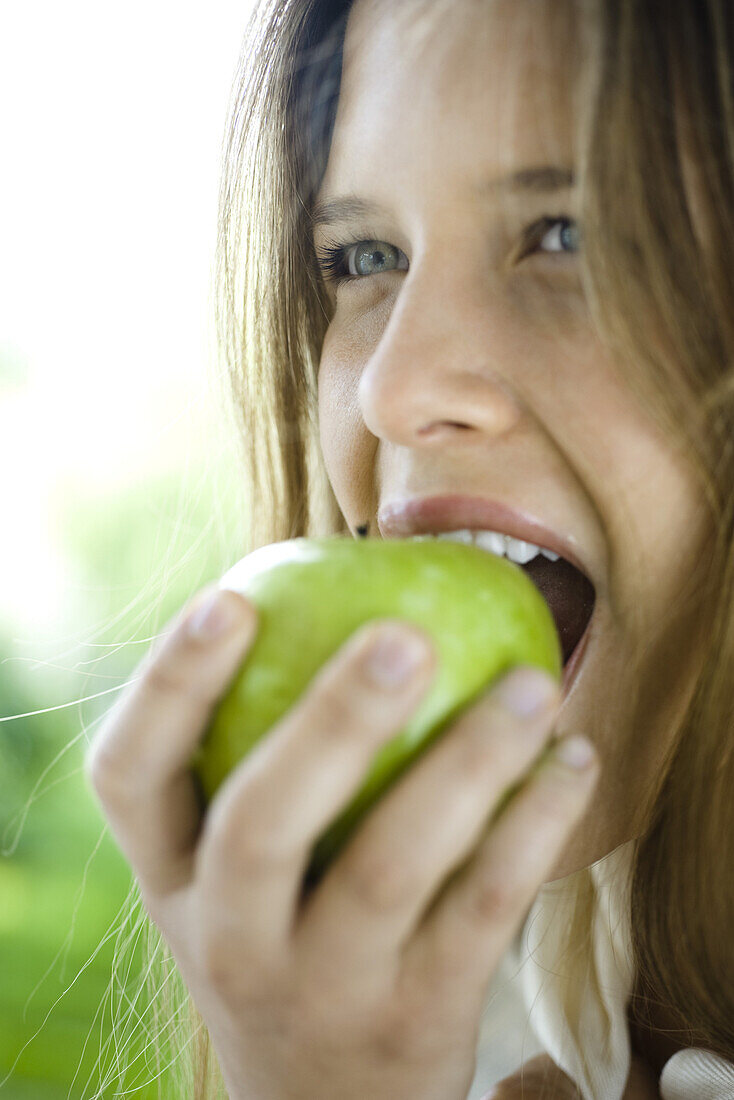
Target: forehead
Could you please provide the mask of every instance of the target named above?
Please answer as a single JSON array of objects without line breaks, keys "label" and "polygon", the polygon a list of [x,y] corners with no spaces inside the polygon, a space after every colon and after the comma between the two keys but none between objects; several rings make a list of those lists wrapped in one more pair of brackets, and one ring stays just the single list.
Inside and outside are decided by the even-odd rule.
[{"label": "forehead", "polygon": [[400,183],[402,172],[422,171],[425,179],[451,178],[453,187],[464,176],[469,187],[479,178],[534,163],[571,163],[573,159],[573,100],[578,47],[577,20],[573,0],[399,0],[355,0],[347,23],[338,110],[322,193],[351,184],[363,191],[366,183]]}]

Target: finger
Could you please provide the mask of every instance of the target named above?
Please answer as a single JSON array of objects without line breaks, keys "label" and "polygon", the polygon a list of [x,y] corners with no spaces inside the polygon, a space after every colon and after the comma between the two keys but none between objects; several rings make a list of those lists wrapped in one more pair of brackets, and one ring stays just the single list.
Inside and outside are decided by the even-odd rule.
[{"label": "finger", "polygon": [[[102,805],[121,850],[131,864],[145,894],[159,897],[189,881],[193,867],[193,852],[201,818],[198,795],[188,765],[214,707],[227,688],[253,640],[257,627],[257,609],[238,593],[209,586],[176,618],[161,642],[139,666],[140,677],[128,687],[106,719],[85,760],[85,771]],[[213,636],[192,632],[192,620],[213,595],[220,615],[221,633]]]},{"label": "finger", "polygon": [[[428,688],[436,664],[427,636],[407,624],[392,622],[383,636],[382,624],[371,623],[357,632],[319,672],[296,706],[262,739],[222,786],[210,808],[201,836],[195,872],[205,913],[210,950],[228,955],[232,936],[237,936],[241,951],[267,958],[282,952],[291,934],[303,879],[315,841],[355,796],[378,749],[405,725]],[[394,641],[397,634],[419,644],[418,663],[404,683],[380,685],[368,676],[368,661],[374,644],[384,637]]]},{"label": "finger", "polygon": [[[298,933],[307,954],[309,944],[330,943],[330,965],[354,979],[382,955],[398,956],[442,880],[472,851],[490,812],[506,789],[526,771],[547,737],[561,695],[557,685],[545,672],[519,669],[483,697],[480,704],[462,713],[452,730],[432,746],[373,809],[308,904]],[[540,710],[526,719],[509,708],[514,686],[529,676],[540,684],[543,695]]]},{"label": "finger", "polygon": [[[548,879],[567,840],[587,808],[599,775],[599,760],[587,740],[569,736],[556,744],[496,819],[477,852],[438,899],[418,929],[405,954],[405,970],[415,982],[422,983],[426,996],[436,996],[438,989],[447,1002],[480,1007],[497,964],[529,910],[540,888]],[[591,755],[582,755],[581,746],[586,746]]]}]

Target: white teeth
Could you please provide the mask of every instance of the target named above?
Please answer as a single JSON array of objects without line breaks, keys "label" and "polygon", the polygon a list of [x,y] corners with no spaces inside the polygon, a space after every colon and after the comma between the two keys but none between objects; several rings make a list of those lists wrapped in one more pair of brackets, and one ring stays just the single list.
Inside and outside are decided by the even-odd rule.
[{"label": "white teeth", "polygon": [[467,529],[441,533],[432,537],[435,537],[441,540],[452,541],[468,544],[472,544],[475,540],[473,532]]},{"label": "white teeth", "polygon": [[476,542],[478,546],[499,556],[505,556],[507,548],[506,537],[498,533],[490,531],[480,531],[476,533]]},{"label": "white teeth", "polygon": [[559,560],[559,555],[549,550],[541,548],[529,542],[516,539],[498,532],[488,531],[474,531],[467,529],[458,530],[431,535],[415,536],[419,539],[434,538],[466,544],[474,544],[498,556],[505,556],[515,563],[525,564],[541,554],[550,560],[555,561]]},{"label": "white teeth", "polygon": [[524,564],[536,557],[541,552],[539,547],[529,542],[508,537],[507,540],[507,557],[511,560],[520,564]]}]

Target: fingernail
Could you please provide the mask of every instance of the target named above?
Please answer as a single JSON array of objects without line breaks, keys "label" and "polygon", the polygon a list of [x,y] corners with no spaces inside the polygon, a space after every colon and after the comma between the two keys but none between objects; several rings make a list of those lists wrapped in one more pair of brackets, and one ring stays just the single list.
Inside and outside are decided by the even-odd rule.
[{"label": "fingernail", "polygon": [[564,765],[574,770],[581,771],[587,770],[596,758],[596,751],[590,741],[581,735],[571,735],[560,742],[556,750],[556,757]]},{"label": "fingernail", "polygon": [[517,669],[508,674],[498,687],[497,692],[500,703],[517,716],[527,718],[540,714],[557,695],[558,688],[549,675],[534,669]]},{"label": "fingernail", "polygon": [[427,646],[421,639],[405,631],[395,628],[383,631],[370,647],[366,656],[366,671],[370,678],[380,687],[395,687],[406,683],[411,677],[426,661],[428,654]]},{"label": "fingernail", "polygon": [[212,640],[223,635],[237,625],[240,617],[237,608],[231,599],[226,597],[226,590],[216,590],[203,600],[202,604],[194,610],[186,621],[186,629],[191,636],[199,640],[205,641]]}]

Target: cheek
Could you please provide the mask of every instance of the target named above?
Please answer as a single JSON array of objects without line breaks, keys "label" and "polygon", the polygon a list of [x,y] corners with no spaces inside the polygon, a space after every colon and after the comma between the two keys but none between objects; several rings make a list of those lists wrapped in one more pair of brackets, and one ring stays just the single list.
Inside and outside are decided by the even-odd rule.
[{"label": "cheek", "polygon": [[524,275],[509,279],[506,285],[506,307],[511,313],[514,327],[519,330],[532,332],[543,343],[550,342],[557,345],[562,341],[567,341],[573,346],[588,339],[591,332],[591,320],[578,269],[574,266],[552,268],[549,256],[544,271],[541,260],[534,278]]},{"label": "cheek", "polygon": [[358,402],[358,385],[365,364],[345,350],[343,343],[328,332],[324,342],[317,375],[320,447],[327,475],[340,506],[345,510],[350,499],[358,489],[366,457],[362,451],[366,433]]},{"label": "cheek", "polygon": [[333,468],[335,456],[334,446],[339,429],[340,419],[338,415],[339,401],[339,388],[343,388],[343,383],[337,371],[333,369],[334,363],[328,354],[322,354],[317,378],[318,392],[319,432],[321,450],[329,477],[333,484]]},{"label": "cheek", "polygon": [[338,288],[336,300],[332,307],[331,319],[324,338],[319,371],[325,374],[358,375],[377,347],[388,324],[395,305],[395,293],[386,284],[387,278],[366,278],[356,284],[349,284]]},{"label": "cheek", "polygon": [[358,399],[360,380],[369,361],[379,343],[381,334],[388,319],[365,309],[365,293],[359,295],[360,309],[350,309],[340,305],[325,335],[317,375],[319,413],[323,448],[329,445],[329,433],[356,429],[360,419]]},{"label": "cheek", "polygon": [[354,402],[359,374],[345,356],[343,347],[330,329],[326,335],[320,359],[317,377],[320,441],[324,455],[328,456],[349,418],[348,413]]}]

